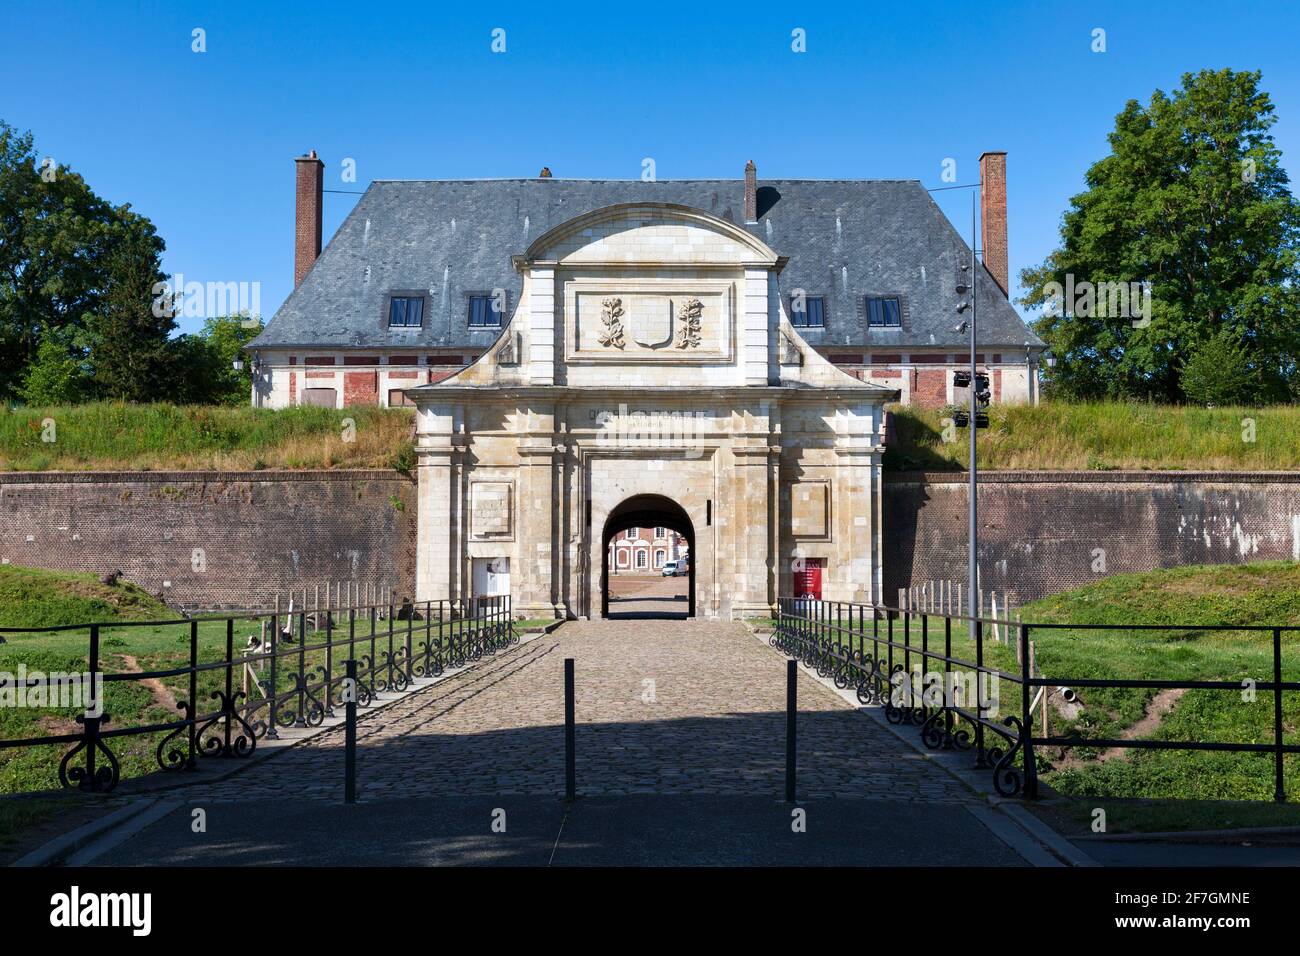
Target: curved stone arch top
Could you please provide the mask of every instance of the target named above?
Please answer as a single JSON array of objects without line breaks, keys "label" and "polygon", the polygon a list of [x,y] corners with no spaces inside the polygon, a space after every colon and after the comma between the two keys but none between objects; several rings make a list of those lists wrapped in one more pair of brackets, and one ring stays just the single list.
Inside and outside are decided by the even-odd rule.
[{"label": "curved stone arch top", "polygon": [[[667,203],[627,203],[602,207],[562,223],[536,238],[523,255],[516,258],[516,268],[540,264],[616,265],[621,264],[656,265],[689,264],[694,267],[749,267],[781,270],[786,261],[762,240],[733,223],[692,207]],[[682,230],[693,230],[695,235],[683,236]],[[707,234],[717,237],[711,243]]]}]

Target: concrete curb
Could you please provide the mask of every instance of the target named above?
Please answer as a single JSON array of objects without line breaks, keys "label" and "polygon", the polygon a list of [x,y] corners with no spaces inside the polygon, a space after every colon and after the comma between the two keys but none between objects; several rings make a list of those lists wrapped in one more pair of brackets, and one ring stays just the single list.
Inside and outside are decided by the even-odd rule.
[{"label": "concrete curb", "polygon": [[1098,833],[1081,834],[1071,839],[1078,841],[1123,843],[1128,842],[1226,842],[1239,843],[1249,840],[1253,837],[1294,836],[1300,843],[1300,826],[1288,826],[1209,830],[1161,831],[1146,833],[1124,833],[1120,834]]},{"label": "concrete curb", "polygon": [[50,866],[55,865],[109,831],[140,815],[156,804],[158,800],[150,798],[139,798],[114,811],[51,840],[14,861],[8,865],[15,868]]},{"label": "concrete curb", "polygon": [[103,854],[120,845],[143,830],[184,806],[184,802],[177,800],[159,800],[141,812],[94,837],[62,862],[64,866],[77,867],[90,865]]},{"label": "concrete curb", "polygon": [[[984,796],[991,810],[1000,812],[1017,825],[1032,842],[1032,847],[1024,844],[1023,837],[1018,846],[1005,839],[1005,830],[988,827],[1031,863],[1040,858],[1040,846],[1066,865],[1077,867],[1098,866],[1097,862],[1019,803],[989,792],[987,773],[981,773],[966,765],[958,754],[930,751],[922,746],[917,735],[906,733],[886,720],[880,708],[863,706],[852,691],[836,687],[833,681],[821,678],[816,672],[800,666],[800,670],[890,733],[923,759],[939,768],[973,792]],[[754,637],[771,650],[766,636],[771,632],[761,632],[747,622],[742,622]],[[977,817],[988,826],[987,820],[976,813]]]}]

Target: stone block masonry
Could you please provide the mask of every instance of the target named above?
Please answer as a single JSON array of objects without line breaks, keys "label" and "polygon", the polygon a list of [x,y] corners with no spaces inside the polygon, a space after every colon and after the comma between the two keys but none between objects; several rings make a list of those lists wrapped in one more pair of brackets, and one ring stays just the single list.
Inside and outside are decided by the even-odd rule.
[{"label": "stone block masonry", "polygon": [[126,579],[180,607],[237,607],[265,605],[290,589],[343,580],[386,581],[402,595],[411,594],[414,567],[415,487],[410,480],[385,469],[341,471],[285,472],[19,473],[0,474],[0,561],[10,564],[101,574],[120,569]]}]

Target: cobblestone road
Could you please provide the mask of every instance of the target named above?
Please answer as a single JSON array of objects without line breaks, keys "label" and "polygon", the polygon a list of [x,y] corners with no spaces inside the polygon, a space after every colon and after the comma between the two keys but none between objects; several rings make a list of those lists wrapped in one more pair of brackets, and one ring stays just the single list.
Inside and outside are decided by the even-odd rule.
[{"label": "cobblestone road", "polygon": [[[784,767],[784,660],[737,623],[685,621],[573,622],[434,685],[358,722],[358,789],[363,800],[434,795],[561,794],[563,790],[563,660],[576,659],[577,773],[579,793],[590,796],[649,793],[781,795]],[[800,684],[799,790],[802,798],[837,797],[936,802],[966,801],[966,790],[801,671]],[[342,786],[342,728],[332,730],[225,781],[185,789],[186,801],[339,799]]]}]

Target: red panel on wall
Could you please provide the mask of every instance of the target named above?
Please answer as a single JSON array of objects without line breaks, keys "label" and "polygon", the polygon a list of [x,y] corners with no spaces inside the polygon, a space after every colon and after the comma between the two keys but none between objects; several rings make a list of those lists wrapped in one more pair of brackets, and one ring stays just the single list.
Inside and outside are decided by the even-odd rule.
[{"label": "red panel on wall", "polygon": [[803,569],[794,571],[794,589],[796,597],[820,600],[822,596],[822,578],[824,559],[804,559]]}]

